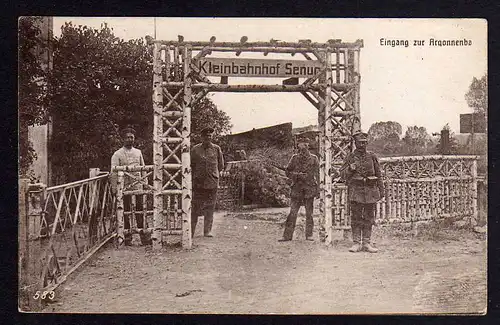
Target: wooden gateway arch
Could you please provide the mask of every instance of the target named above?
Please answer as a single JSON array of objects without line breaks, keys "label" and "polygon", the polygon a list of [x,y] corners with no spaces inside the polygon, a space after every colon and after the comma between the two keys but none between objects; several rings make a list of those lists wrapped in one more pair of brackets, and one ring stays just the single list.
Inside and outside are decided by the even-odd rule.
[{"label": "wooden gateway arch", "polygon": [[[153,175],[153,185],[147,185],[153,196],[153,224],[152,231],[153,249],[161,249],[164,234],[182,235],[182,246],[189,249],[192,244],[190,231],[192,190],[191,185],[190,151],[191,115],[192,106],[210,92],[299,92],[318,110],[318,125],[320,132],[320,231],[327,245],[331,243],[333,230],[341,228],[332,221],[332,191],[338,180],[336,171],[352,148],[351,134],[360,127],[360,84],[359,61],[360,50],[363,46],[362,39],[349,44],[337,39],[318,44],[305,39],[294,42],[284,42],[272,40],[268,42],[248,42],[245,36],[238,42],[216,42],[214,37],[208,42],[187,42],[180,36],[178,41],[149,40],[153,47],[153,98],[154,124],[153,165],[142,167],[145,177]],[[253,77],[282,79],[276,84],[231,84],[229,79]],[[124,228],[119,215],[124,213],[119,198],[117,211],[118,223],[118,242],[123,241]],[[118,167],[119,183],[131,171],[138,170]],[[213,77],[220,77],[220,81],[215,83]],[[268,59],[269,54],[280,59]],[[119,189],[118,197],[125,193]],[[255,53],[263,55],[257,59]]]}]

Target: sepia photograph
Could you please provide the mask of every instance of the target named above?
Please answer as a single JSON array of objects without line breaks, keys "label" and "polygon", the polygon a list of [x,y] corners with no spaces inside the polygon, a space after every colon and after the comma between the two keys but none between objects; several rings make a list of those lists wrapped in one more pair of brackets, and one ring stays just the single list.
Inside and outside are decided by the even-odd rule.
[{"label": "sepia photograph", "polygon": [[18,308],[21,313],[126,314],[424,315],[485,315],[487,311],[488,101],[487,20],[475,19],[245,18],[91,17],[22,16],[18,20],[18,93],[19,129]]}]

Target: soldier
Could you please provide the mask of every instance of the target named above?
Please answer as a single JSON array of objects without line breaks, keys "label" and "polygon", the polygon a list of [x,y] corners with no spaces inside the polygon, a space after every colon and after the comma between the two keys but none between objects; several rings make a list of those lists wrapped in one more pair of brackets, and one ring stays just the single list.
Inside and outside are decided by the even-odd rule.
[{"label": "soldier", "polygon": [[296,223],[297,214],[302,204],[305,206],[306,214],[306,240],[313,241],[313,208],[314,198],[319,195],[319,161],[317,157],[309,152],[308,143],[306,139],[298,139],[298,154],[293,155],[286,169],[287,176],[292,179],[290,212],[285,223],[285,228],[283,236],[279,241],[291,241]]},{"label": "soldier", "polygon": [[[143,156],[141,150],[133,147],[135,140],[135,129],[128,127],[122,130],[123,147],[116,151],[111,158],[111,169],[115,166],[143,166],[145,165]],[[129,177],[125,177],[124,186],[128,190],[143,190],[143,183],[137,183],[130,188],[129,185],[136,181]],[[111,179],[111,189],[113,194],[115,195],[117,190],[117,174],[112,172]],[[124,196],[124,210],[131,211],[131,196]],[[144,228],[144,223],[143,216],[139,214],[136,214],[136,220],[138,228]],[[146,235],[141,232],[140,235],[142,244],[146,245],[151,243],[150,236]],[[125,229],[130,229],[130,217],[124,217],[124,225]],[[125,245],[130,245],[132,240],[132,236],[130,233],[125,236]],[[142,208],[142,195],[137,195],[137,206]],[[141,177],[141,172],[131,172],[131,174],[137,177]]]},{"label": "soldier", "polygon": [[358,132],[353,135],[356,148],[346,159],[341,169],[341,176],[345,180],[348,187],[348,198],[350,202],[352,235],[354,244],[349,250],[351,252],[357,252],[364,250],[371,253],[375,253],[379,250],[371,245],[371,237],[372,229],[375,219],[375,212],[376,202],[384,197],[384,187],[381,175],[379,162],[375,154],[366,150],[368,138],[368,134],[362,132]]},{"label": "soldier", "polygon": [[212,231],[213,217],[217,195],[217,191],[219,184],[219,175],[224,169],[224,158],[220,147],[212,142],[214,128],[208,127],[201,130],[202,143],[193,146],[191,153],[191,158],[193,193],[191,223],[191,234],[193,237],[199,215],[204,215],[204,237],[213,237]]}]

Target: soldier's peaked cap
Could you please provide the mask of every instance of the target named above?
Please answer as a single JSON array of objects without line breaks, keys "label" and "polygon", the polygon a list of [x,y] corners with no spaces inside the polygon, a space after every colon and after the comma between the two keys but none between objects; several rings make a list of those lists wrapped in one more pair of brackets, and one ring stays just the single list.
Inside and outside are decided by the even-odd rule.
[{"label": "soldier's peaked cap", "polygon": [[368,139],[368,134],[364,132],[360,131],[358,131],[353,134],[354,141],[367,141]]},{"label": "soldier's peaked cap", "polygon": [[135,129],[133,127],[129,126],[126,127],[121,130],[121,133],[123,136],[127,134],[127,133],[131,133],[135,135],[136,133]]},{"label": "soldier's peaked cap", "polygon": [[200,134],[204,135],[202,134],[212,133],[214,132],[214,128],[212,127],[206,127],[202,129],[200,133]]}]

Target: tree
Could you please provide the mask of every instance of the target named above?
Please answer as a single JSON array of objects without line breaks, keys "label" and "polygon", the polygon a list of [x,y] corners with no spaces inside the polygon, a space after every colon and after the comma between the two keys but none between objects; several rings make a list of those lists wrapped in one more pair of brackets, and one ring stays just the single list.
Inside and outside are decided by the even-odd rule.
[{"label": "tree", "polygon": [[432,143],[432,140],[425,127],[413,126],[408,127],[403,138],[404,146],[404,154],[423,154],[427,152],[429,148]]},{"label": "tree", "polygon": [[26,177],[28,173],[29,167],[36,158],[36,154],[28,137],[28,127],[43,123],[46,117],[44,104],[45,92],[45,80],[46,74],[42,66],[42,62],[40,52],[43,51],[46,45],[41,38],[41,32],[37,24],[41,22],[42,19],[38,17],[20,17],[18,24],[19,50],[18,82],[19,128],[19,171],[21,176]]},{"label": "tree", "polygon": [[369,138],[369,150],[371,150],[381,154],[391,154],[395,153],[399,151],[400,143],[400,137],[402,132],[402,128],[400,124],[391,120],[386,122],[377,122],[372,124],[368,132]]},{"label": "tree", "polygon": [[230,132],[232,125],[230,122],[230,117],[223,111],[219,110],[210,98],[204,97],[192,108],[191,131],[191,143],[194,144],[201,142],[201,138],[200,131],[207,126],[212,126],[214,129],[214,141],[221,141],[221,136]]},{"label": "tree", "polygon": [[465,98],[469,107],[473,108],[475,113],[487,114],[488,104],[488,79],[486,74],[479,79],[474,77],[469,87],[469,91],[466,93]]},{"label": "tree", "polygon": [[[143,151],[146,164],[152,164],[152,145],[153,123],[152,100],[152,50],[143,39],[125,41],[115,36],[111,28],[104,24],[98,29],[66,23],[62,28],[62,33],[59,39],[55,40],[54,49],[54,67],[49,79],[50,111],[53,122],[53,136],[49,150],[51,154],[56,183],[66,182],[87,177],[89,168],[94,166],[109,171],[111,154],[122,145],[119,134],[120,128],[130,125],[136,129],[136,146]],[[201,128],[204,123],[209,123],[215,126],[220,122],[216,129],[220,132],[226,132],[230,127],[228,118],[215,122],[219,117],[224,116],[209,99],[203,99],[192,109],[193,128]],[[205,116],[197,121],[199,114]]]}]

